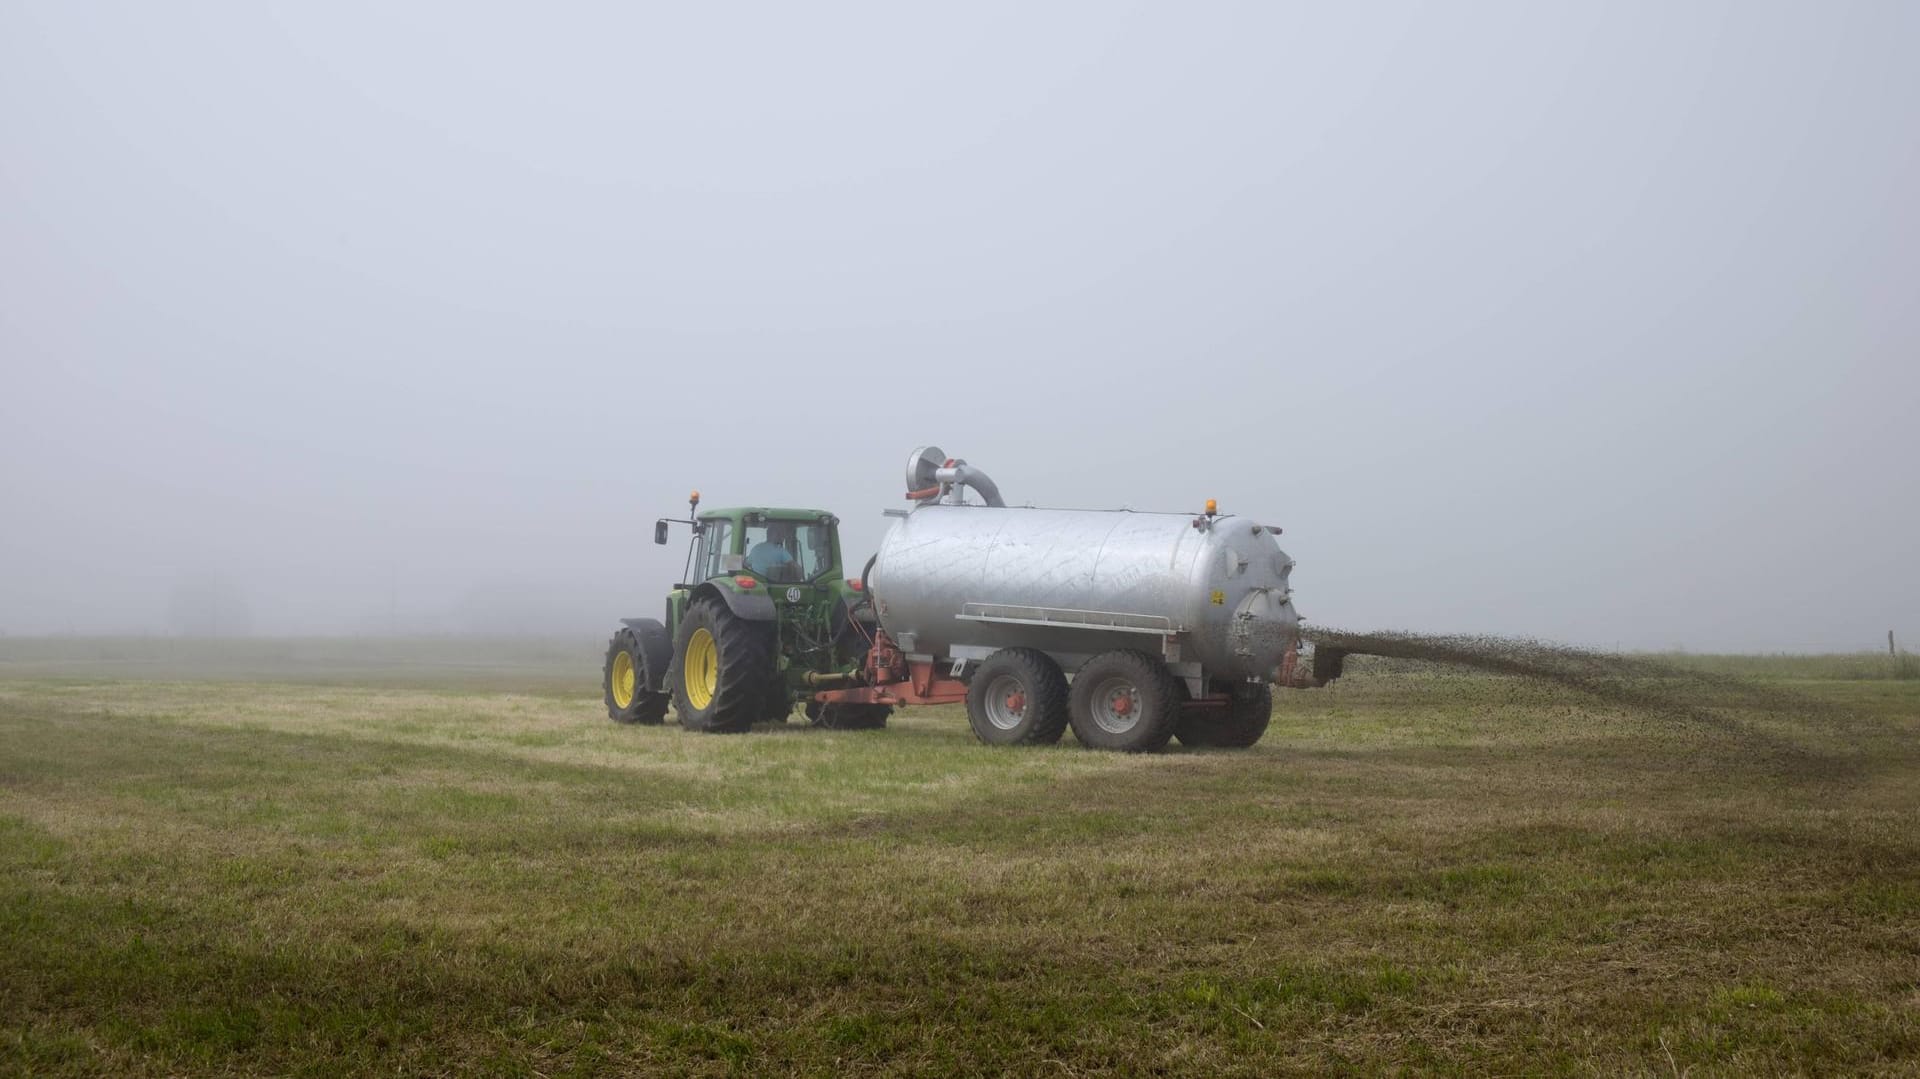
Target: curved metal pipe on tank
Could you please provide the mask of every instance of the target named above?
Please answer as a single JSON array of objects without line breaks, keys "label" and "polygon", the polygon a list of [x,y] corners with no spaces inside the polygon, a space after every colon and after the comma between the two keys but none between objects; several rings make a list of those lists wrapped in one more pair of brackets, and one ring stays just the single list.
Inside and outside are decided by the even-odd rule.
[{"label": "curved metal pipe on tank", "polygon": [[952,490],[957,486],[973,487],[990,507],[1005,507],[1005,502],[996,484],[987,474],[963,460],[948,458],[938,446],[923,446],[915,449],[909,456],[906,473],[907,499],[917,502],[928,502],[952,493],[956,502],[960,494]]},{"label": "curved metal pipe on tank", "polygon": [[969,487],[978,492],[988,507],[1004,508],[1006,504],[996,484],[987,474],[963,461],[956,461],[953,465],[937,469],[934,474],[935,478],[943,487],[958,484]]}]

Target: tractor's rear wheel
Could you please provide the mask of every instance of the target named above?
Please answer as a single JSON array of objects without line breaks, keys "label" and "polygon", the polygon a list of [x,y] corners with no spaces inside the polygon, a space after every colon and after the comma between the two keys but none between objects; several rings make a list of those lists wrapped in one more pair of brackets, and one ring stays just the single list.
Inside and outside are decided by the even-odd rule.
[{"label": "tractor's rear wheel", "polygon": [[766,684],[772,676],[770,627],[737,617],[721,600],[702,598],[689,605],[676,637],[672,695],[684,728],[713,733],[737,733],[747,731],[756,719],[763,718],[766,706]]},{"label": "tractor's rear wheel", "polygon": [[623,724],[657,725],[663,722],[670,700],[670,695],[651,691],[648,687],[648,674],[638,638],[631,629],[623,628],[614,634],[609,643],[603,668],[603,695],[610,719]]},{"label": "tractor's rear wheel", "polygon": [[1132,752],[1153,752],[1162,749],[1173,734],[1180,710],[1180,693],[1175,680],[1162,661],[1143,652],[1122,649],[1103,653],[1088,660],[1074,676],[1069,710],[1074,733],[1082,744],[1092,748]]},{"label": "tractor's rear wheel", "polygon": [[981,663],[968,684],[966,707],[970,725],[978,740],[989,745],[1057,744],[1068,724],[1068,684],[1058,665],[1045,653],[1031,648],[1007,648],[994,653]]},{"label": "tractor's rear wheel", "polygon": [[1241,684],[1234,687],[1226,707],[1194,708],[1184,709],[1175,728],[1175,735],[1183,745],[1192,748],[1248,748],[1259,741],[1269,726],[1273,703],[1270,686]]}]

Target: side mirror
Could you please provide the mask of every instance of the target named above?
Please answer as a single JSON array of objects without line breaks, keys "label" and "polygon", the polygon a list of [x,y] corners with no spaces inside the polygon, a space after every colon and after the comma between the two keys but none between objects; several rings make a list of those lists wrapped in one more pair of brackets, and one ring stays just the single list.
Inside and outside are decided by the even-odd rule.
[{"label": "side mirror", "polygon": [[654,532],[654,542],[659,545],[664,545],[668,542],[669,524],[664,518],[656,521]]}]

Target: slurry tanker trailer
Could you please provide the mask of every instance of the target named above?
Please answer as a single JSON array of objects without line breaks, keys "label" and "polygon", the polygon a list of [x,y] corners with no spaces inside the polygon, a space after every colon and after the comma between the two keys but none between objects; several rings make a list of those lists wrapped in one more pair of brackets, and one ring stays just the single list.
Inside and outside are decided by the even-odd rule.
[{"label": "slurry tanker trailer", "polygon": [[[1056,743],[1069,726],[1087,747],[1153,752],[1176,736],[1185,745],[1242,748],[1256,743],[1269,724],[1272,686],[1312,686],[1322,681],[1299,668],[1300,634],[1288,581],[1294,564],[1278,545],[1279,528],[1206,506],[1195,514],[1009,507],[987,474],[930,446],[913,452],[907,466],[908,509],[887,511],[897,518],[859,578],[842,580],[836,518],[811,510],[724,510],[692,513],[688,581],[669,593],[666,622],[628,618],[609,646],[605,671],[608,713],[623,722],[661,722],[670,700],[689,729],[742,731],[759,719],[784,719],[799,701],[817,726],[876,728],[900,705],[964,703],[975,736],[992,745]],[[1340,656],[1326,655],[1315,664],[1336,675]],[[656,524],[656,541],[665,542],[668,520]]]}]

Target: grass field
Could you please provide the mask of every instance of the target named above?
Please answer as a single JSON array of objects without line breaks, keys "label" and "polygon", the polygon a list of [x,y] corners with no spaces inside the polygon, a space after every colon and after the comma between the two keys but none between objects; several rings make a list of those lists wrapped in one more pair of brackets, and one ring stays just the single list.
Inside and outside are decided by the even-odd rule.
[{"label": "grass field", "polygon": [[0,640],[0,1073],[142,1075],[407,1073],[1248,1074],[1402,1071],[1471,1074],[1920,1073],[1920,684],[1818,661],[1688,658],[1689,665],[1761,679],[1785,698],[1717,700],[1695,717],[1653,715],[1530,682],[1360,660],[1334,688],[1280,695],[1271,732],[1253,752],[1120,757],[1075,748],[993,751],[974,744],[957,709],[912,711],[883,732],[834,733],[794,725],[731,738],[610,725],[597,699],[597,647],[505,642],[187,644]]}]

